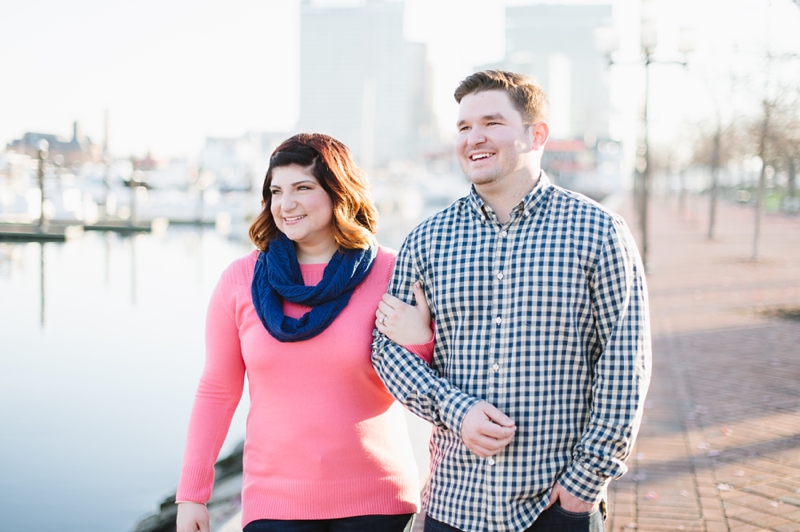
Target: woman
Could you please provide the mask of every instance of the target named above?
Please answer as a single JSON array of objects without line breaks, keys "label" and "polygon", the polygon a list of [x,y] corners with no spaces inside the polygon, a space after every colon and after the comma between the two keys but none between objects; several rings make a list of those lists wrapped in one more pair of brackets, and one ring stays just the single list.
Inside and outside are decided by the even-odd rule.
[{"label": "woman", "polygon": [[[376,323],[376,309],[389,283],[395,254],[375,244],[377,213],[369,198],[367,181],[343,144],[324,134],[299,134],[283,142],[273,153],[263,186],[263,210],[250,227],[250,236],[258,250],[232,263],[222,275],[209,304],[206,327],[206,364],[195,399],[178,493],[178,532],[208,531],[208,513],[205,505],[213,486],[213,466],[226,435],[247,374],[250,398],[243,460],[242,521],[245,532],[262,532],[282,530],[325,531],[365,530],[409,531],[419,504],[418,476],[401,408],[387,392],[370,363],[372,333]],[[406,322],[398,326],[402,313],[392,315],[392,328],[380,323],[381,328],[404,331],[391,337],[428,360],[432,354],[432,332],[425,312],[405,312]]]}]

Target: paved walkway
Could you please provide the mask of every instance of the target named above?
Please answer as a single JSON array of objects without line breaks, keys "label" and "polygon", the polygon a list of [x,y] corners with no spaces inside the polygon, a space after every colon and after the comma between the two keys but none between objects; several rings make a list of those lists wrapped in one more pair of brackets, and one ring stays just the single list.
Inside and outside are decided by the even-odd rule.
[{"label": "paved walkway", "polygon": [[[606,531],[636,530],[643,531],[800,531],[800,322],[775,317],[771,313],[782,307],[800,308],[800,217],[772,215],[763,217],[759,261],[752,262],[753,211],[750,207],[720,203],[716,239],[707,239],[707,198],[696,198],[681,213],[676,199],[655,198],[651,208],[651,273],[648,277],[653,335],[654,373],[640,436],[629,463],[630,472],[613,484],[609,494],[610,510]],[[619,209],[633,228],[637,227],[628,203]]]}]

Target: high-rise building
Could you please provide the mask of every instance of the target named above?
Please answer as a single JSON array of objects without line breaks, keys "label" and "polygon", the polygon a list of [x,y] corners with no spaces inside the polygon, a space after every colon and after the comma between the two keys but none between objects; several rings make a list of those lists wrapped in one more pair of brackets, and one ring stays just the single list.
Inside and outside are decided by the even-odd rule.
[{"label": "high-rise building", "polygon": [[383,166],[392,160],[417,156],[430,133],[433,118],[431,80],[424,44],[407,42],[403,36],[404,3],[368,0],[364,4],[353,6],[320,6],[309,0],[301,2],[300,49],[300,114],[298,129],[303,132],[320,132],[334,136],[350,147],[358,163],[367,170]]},{"label": "high-rise building", "polygon": [[593,38],[595,28],[607,23],[612,14],[612,5],[572,5],[537,4],[506,7],[506,56],[501,63],[484,66],[504,68],[525,74],[537,80],[546,91],[551,105],[550,122],[552,137],[564,139],[575,138],[601,139],[609,137],[610,96],[604,72],[606,66],[602,57],[595,49]]}]

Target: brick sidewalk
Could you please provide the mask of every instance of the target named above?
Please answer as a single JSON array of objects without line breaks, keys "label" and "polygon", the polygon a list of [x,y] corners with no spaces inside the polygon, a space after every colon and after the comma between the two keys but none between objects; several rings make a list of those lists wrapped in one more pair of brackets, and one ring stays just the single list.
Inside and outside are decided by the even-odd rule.
[{"label": "brick sidewalk", "polygon": [[[681,214],[675,200],[654,199],[651,209],[651,273],[648,277],[654,345],[654,374],[639,439],[629,463],[630,472],[612,485],[609,495],[610,513],[606,531],[634,530],[645,531],[684,530],[709,531],[800,531],[800,322],[771,317],[770,311],[780,307],[800,307],[800,218],[772,215],[763,217],[759,262],[751,262],[753,215],[751,207],[720,203],[716,238],[708,241],[704,198],[698,198]],[[637,234],[629,204],[619,210]]]}]

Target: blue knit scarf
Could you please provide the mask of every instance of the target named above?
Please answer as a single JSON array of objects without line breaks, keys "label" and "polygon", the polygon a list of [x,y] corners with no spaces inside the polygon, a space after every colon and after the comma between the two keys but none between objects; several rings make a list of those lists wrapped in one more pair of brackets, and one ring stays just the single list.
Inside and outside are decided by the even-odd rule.
[{"label": "blue knit scarf", "polygon": [[[270,241],[267,251],[260,253],[256,262],[251,290],[254,307],[265,328],[273,337],[282,342],[302,341],[313,337],[325,330],[346,306],[354,290],[369,272],[378,251],[374,245],[367,250],[340,250],[331,258],[324,271],[322,280],[315,286],[305,286],[293,243],[280,232],[277,237]],[[283,314],[283,308],[284,300],[313,308],[297,320]]]}]

